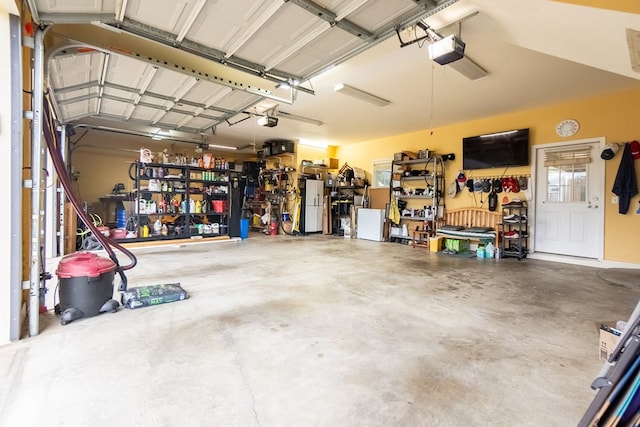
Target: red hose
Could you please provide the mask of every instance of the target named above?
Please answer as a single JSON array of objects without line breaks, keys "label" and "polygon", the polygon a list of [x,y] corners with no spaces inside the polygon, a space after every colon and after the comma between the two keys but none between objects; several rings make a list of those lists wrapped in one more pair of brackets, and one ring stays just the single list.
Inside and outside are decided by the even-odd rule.
[{"label": "red hose", "polygon": [[[79,202],[75,197],[65,164],[60,149],[60,144],[58,141],[58,133],[52,129],[53,125],[48,98],[45,95],[43,104],[44,120],[43,132],[48,149],[58,176],[68,198],[75,210],[82,220],[102,245],[109,257],[116,265],[116,270],[122,279],[119,289],[120,293],[127,290],[127,280],[124,271],[132,269],[137,263],[137,259],[133,253],[99,231],[87,214],[82,208]],[[113,247],[124,253],[130,259],[131,263],[125,266],[120,266]]]}]

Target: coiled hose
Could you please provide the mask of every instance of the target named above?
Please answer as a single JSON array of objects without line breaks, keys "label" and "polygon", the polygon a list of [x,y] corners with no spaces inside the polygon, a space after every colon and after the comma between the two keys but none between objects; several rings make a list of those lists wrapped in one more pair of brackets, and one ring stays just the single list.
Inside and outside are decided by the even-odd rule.
[{"label": "coiled hose", "polygon": [[[63,158],[61,151],[61,145],[58,139],[58,134],[55,129],[50,109],[50,102],[45,93],[43,105],[43,132],[46,143],[55,168],[61,183],[69,200],[72,204],[76,212],[100,243],[116,266],[116,271],[121,279],[119,291],[122,295],[127,289],[127,279],[124,271],[132,269],[137,263],[137,259],[133,253],[99,231],[87,214],[82,208],[80,203],[75,197]],[[115,248],[127,256],[130,260],[129,265],[121,266],[113,248]]]}]

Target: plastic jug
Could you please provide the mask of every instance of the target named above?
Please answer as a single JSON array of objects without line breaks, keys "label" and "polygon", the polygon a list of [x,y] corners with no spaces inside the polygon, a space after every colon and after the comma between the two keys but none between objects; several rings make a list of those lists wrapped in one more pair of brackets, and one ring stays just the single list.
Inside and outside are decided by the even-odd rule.
[{"label": "plastic jug", "polygon": [[485,250],[486,259],[487,258],[492,258],[494,257],[495,249],[494,244],[493,246],[492,242],[490,242],[486,245]]}]

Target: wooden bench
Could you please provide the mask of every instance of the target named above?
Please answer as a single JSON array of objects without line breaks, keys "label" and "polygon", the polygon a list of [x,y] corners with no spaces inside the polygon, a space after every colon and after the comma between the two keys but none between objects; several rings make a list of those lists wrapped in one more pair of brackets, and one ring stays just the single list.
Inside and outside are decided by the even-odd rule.
[{"label": "wooden bench", "polygon": [[[498,246],[500,234],[500,228],[502,220],[502,215],[500,212],[474,207],[468,207],[449,210],[445,210],[444,219],[439,225],[436,231],[436,235],[451,238],[468,239],[474,241],[479,241],[487,239],[493,239],[496,246]],[[442,225],[462,226],[465,230],[474,227],[487,227],[493,229],[489,232],[469,232],[464,230],[456,231],[442,230]]]}]

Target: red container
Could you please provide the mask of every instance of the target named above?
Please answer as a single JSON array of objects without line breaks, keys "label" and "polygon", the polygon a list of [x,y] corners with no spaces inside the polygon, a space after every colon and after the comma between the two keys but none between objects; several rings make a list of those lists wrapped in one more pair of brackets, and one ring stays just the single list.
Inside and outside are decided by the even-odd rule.
[{"label": "red container", "polygon": [[277,222],[275,221],[271,221],[269,227],[269,231],[270,235],[274,236],[278,234]]},{"label": "red container", "polygon": [[111,237],[114,239],[124,239],[126,238],[127,230],[123,228],[114,228],[116,229],[111,229]]},{"label": "red container", "polygon": [[213,200],[212,202],[213,212],[219,213],[223,213],[227,211],[227,207],[228,205],[227,200]]}]

